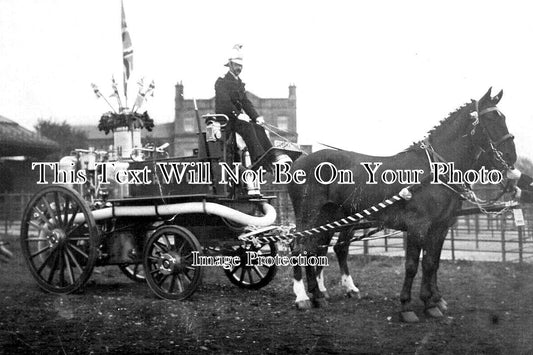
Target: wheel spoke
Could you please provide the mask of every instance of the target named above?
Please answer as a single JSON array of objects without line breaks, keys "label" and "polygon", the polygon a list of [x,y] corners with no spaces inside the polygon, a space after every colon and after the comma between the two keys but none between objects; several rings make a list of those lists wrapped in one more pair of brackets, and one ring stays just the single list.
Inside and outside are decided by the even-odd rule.
[{"label": "wheel spoke", "polygon": [[246,269],[247,268],[243,267],[242,266],[240,275],[239,280],[241,280],[241,282],[244,282],[244,277]]},{"label": "wheel spoke", "polygon": [[69,242],[72,241],[89,241],[90,239],[90,237],[88,236],[86,237],[73,237],[67,238]]},{"label": "wheel spoke", "polygon": [[246,270],[249,278],[250,284],[253,284],[253,279],[251,271],[251,268],[247,268]]},{"label": "wheel spoke", "polygon": [[166,249],[165,250],[165,246],[164,244],[159,242],[160,241],[155,241],[154,244],[155,248],[156,247],[163,252],[167,252],[170,250]]},{"label": "wheel spoke", "polygon": [[62,246],[58,247],[58,254],[59,274],[59,282],[60,287],[63,287],[65,284],[65,275],[64,270],[65,272],[63,255],[62,250]]},{"label": "wheel spoke", "polygon": [[59,224],[59,222],[56,217],[56,215],[50,204],[47,199],[43,195],[42,200],[43,202],[44,200],[45,206],[50,216],[50,219],[52,219],[55,225]]},{"label": "wheel spoke", "polygon": [[50,223],[50,219],[45,216],[44,212],[43,212],[36,206],[35,205],[34,210],[40,218],[41,219],[43,223],[48,224]]},{"label": "wheel spoke", "polygon": [[[180,276],[177,274],[175,274],[178,288],[178,289],[181,294],[184,290],[183,283]],[[190,283],[190,278],[189,281]]]},{"label": "wheel spoke", "polygon": [[73,228],[66,230],[67,235],[73,234],[76,231],[81,227],[86,225],[85,223],[81,223],[77,225]]},{"label": "wheel spoke", "polygon": [[68,254],[77,268],[80,270],[80,273],[83,273],[83,269],[79,264],[77,260],[74,256],[72,252],[70,250],[68,246],[67,247],[66,249]]},{"label": "wheel spoke", "polygon": [[25,241],[30,242],[44,241],[48,241],[48,238],[34,237],[29,237],[25,239]]},{"label": "wheel spoke", "polygon": [[63,224],[63,222],[61,218],[61,212],[59,200],[59,195],[57,191],[55,191],[54,194],[55,210],[57,218],[58,224],[58,225],[62,226]]},{"label": "wheel spoke", "polygon": [[65,258],[65,263],[68,271],[68,275],[70,279],[70,284],[74,284],[74,273],[71,265],[69,261],[68,252],[67,248],[66,250],[67,251],[63,254]]},{"label": "wheel spoke", "polygon": [[47,246],[30,255],[31,260],[32,259],[37,256],[41,254],[45,251],[51,249],[49,248],[53,248],[49,245],[47,245]]},{"label": "wheel spoke", "polygon": [[174,292],[174,288],[176,283],[177,274],[174,273],[172,276],[170,283],[169,289],[169,293],[173,293]]},{"label": "wheel spoke", "polygon": [[43,270],[50,260],[50,258],[56,254],[54,249],[46,258],[37,270],[37,274],[39,274],[40,275]]},{"label": "wheel spoke", "polygon": [[166,275],[165,275],[159,274],[161,275],[157,275],[162,277],[158,280],[156,280],[156,284],[161,287],[161,286],[166,280],[169,276],[168,274]]},{"label": "wheel spoke", "polygon": [[57,270],[58,258],[58,254],[57,249],[56,252],[54,254],[54,261],[47,280],[48,284],[51,284],[52,281],[56,270]]},{"label": "wheel spoke", "polygon": [[182,242],[181,245],[177,251],[177,253],[181,255],[182,253],[182,251],[185,245],[185,242]]},{"label": "wheel spoke", "polygon": [[231,271],[231,272],[229,273],[234,274],[240,269],[245,267],[241,265],[234,267]]},{"label": "wheel spoke", "polygon": [[149,256],[148,259],[149,260],[154,262],[152,264],[158,263],[157,262],[160,258],[156,256]]},{"label": "wheel spoke", "polygon": [[68,226],[68,214],[70,202],[70,200],[69,196],[65,196],[64,214],[63,219],[65,227],[66,226]]},{"label": "wheel spoke", "polygon": [[[189,283],[193,282],[192,281],[192,278],[189,276],[187,272],[183,272],[183,276],[186,278]],[[193,268],[193,270],[192,268],[193,272],[196,272],[196,269]],[[180,281],[181,283],[181,280],[178,276],[178,278]]]},{"label": "wheel spoke", "polygon": [[66,227],[66,229],[70,229],[73,226],[75,218],[80,209],[78,205],[76,205],[78,204],[74,205],[75,209],[72,213]]},{"label": "wheel spoke", "polygon": [[263,279],[265,276],[264,275],[258,267],[259,266],[253,265],[253,269],[259,277],[261,279]]},{"label": "wheel spoke", "polygon": [[89,257],[86,253],[81,250],[76,246],[72,244],[69,244],[70,247],[75,251],[85,258],[88,259],[89,259]]},{"label": "wheel spoke", "polygon": [[165,242],[167,246],[167,250],[172,250],[172,246],[169,239],[168,240],[168,236],[165,234],[163,234],[163,237]]},{"label": "wheel spoke", "polygon": [[48,232],[48,228],[47,230],[46,225],[42,225],[38,224],[35,222],[31,220],[27,223],[30,225],[35,228],[40,232],[46,233]]}]

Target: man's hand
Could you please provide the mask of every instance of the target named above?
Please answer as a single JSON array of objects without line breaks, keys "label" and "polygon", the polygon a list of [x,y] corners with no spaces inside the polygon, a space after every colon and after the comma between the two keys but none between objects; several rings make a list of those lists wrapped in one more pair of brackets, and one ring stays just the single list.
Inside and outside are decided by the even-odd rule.
[{"label": "man's hand", "polygon": [[247,114],[243,113],[242,113],[240,114],[239,114],[237,118],[240,120],[247,121],[245,122],[250,122],[251,119],[250,118]]},{"label": "man's hand", "polygon": [[521,173],[518,169],[513,169],[511,170],[507,170],[506,175],[507,178],[513,180],[519,180],[522,174]]},{"label": "man's hand", "polygon": [[256,118],[255,122],[260,125],[263,125],[265,122],[264,118],[262,117],[264,116],[260,116]]}]

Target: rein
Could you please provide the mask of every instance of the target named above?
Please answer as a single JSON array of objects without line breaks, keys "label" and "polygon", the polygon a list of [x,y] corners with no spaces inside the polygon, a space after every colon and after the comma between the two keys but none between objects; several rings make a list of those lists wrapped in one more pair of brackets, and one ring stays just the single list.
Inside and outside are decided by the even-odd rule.
[{"label": "rein", "polygon": [[284,141],[283,146],[280,148],[291,147],[295,147],[305,155],[308,155],[308,153],[302,150],[298,144],[292,142],[287,138],[277,133],[274,129],[284,133],[292,133],[288,131],[269,124],[265,122],[261,125],[268,131]]}]

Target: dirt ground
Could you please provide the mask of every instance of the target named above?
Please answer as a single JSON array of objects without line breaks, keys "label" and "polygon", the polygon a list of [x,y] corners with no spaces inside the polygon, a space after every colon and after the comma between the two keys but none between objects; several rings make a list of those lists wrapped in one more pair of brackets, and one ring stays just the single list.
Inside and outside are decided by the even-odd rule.
[{"label": "dirt ground", "polygon": [[[258,291],[242,290],[231,284],[220,268],[206,267],[202,286],[190,299],[182,302],[157,299],[146,285],[130,281],[115,267],[98,268],[82,293],[62,296],[44,293],[40,290],[27,269],[16,240],[12,238],[10,247],[15,253],[15,259],[9,264],[0,264],[0,353],[96,354],[101,353],[168,353],[277,354],[281,353],[312,354],[376,353],[383,354],[520,354],[533,353],[533,265],[472,262],[442,262],[439,277],[440,286],[449,304],[449,310],[443,319],[428,319],[423,316],[422,303],[418,301],[416,310],[422,322],[413,325],[398,322],[399,294],[403,277],[403,258],[351,257],[351,270],[362,292],[361,300],[345,298],[339,285],[338,269],[335,257],[330,255],[330,267],[326,269],[326,284],[332,296],[327,308],[299,311],[294,308],[290,268],[280,268],[276,277],[268,286]],[[418,300],[419,275],[413,289]]]}]

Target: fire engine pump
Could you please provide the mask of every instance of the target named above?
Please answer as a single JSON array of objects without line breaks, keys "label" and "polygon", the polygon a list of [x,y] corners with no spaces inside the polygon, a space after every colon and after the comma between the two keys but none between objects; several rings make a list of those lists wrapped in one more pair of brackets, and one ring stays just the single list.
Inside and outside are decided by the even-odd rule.
[{"label": "fire engine pump", "polygon": [[[167,143],[159,147],[148,145],[142,148],[140,128],[118,127],[113,130],[114,145],[109,147],[109,150],[98,150],[93,147],[86,149],[75,149],[70,156],[65,156],[59,160],[59,169],[66,172],[67,176],[72,172],[75,176],[78,171],[83,170],[85,178],[83,184],[63,184],[76,190],[88,203],[93,211],[106,209],[112,206],[111,200],[123,199],[129,197],[129,185],[117,182],[115,178],[118,171],[126,171],[132,162],[143,161],[152,154],[167,155],[165,151],[169,144]],[[102,238],[101,252],[100,259],[107,264],[118,264],[127,276],[136,280],[145,277],[133,271],[134,263],[139,263],[141,258],[139,244],[143,239],[144,228],[139,225],[122,225],[121,220],[117,218],[98,225],[103,234],[107,234],[107,238]]]}]

